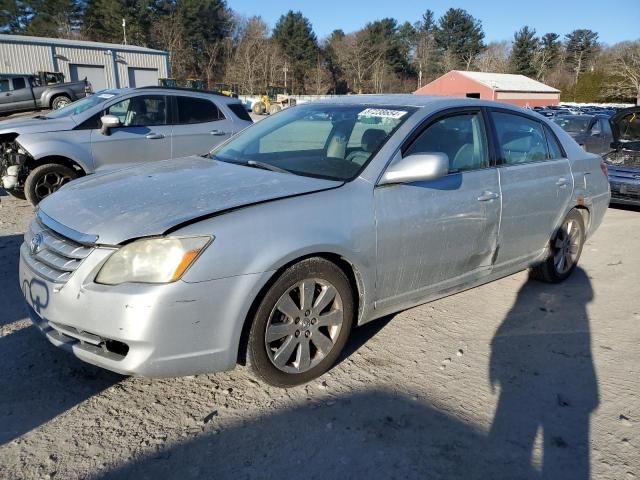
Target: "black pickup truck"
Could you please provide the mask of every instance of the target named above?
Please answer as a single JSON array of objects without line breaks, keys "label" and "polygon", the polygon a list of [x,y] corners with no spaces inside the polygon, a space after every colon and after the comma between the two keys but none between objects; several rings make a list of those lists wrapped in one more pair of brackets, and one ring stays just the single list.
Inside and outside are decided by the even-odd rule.
[{"label": "black pickup truck", "polygon": [[43,109],[58,109],[70,103],[91,93],[91,85],[86,79],[74,82],[58,83],[51,85],[42,84],[36,76],[29,75],[0,74],[0,115],[21,111]]}]

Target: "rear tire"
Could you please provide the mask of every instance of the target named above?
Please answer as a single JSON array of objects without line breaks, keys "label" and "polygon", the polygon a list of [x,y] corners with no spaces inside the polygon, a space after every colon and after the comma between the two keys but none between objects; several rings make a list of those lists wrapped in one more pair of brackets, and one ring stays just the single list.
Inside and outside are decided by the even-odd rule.
[{"label": "rear tire", "polygon": [[309,382],[326,372],[337,360],[348,338],[352,326],[354,311],[353,293],[348,279],[342,270],[328,260],[316,257],[304,260],[290,267],[280,275],[262,298],[253,318],[248,340],[247,349],[249,364],[256,375],[268,384],[286,388]]},{"label": "rear tire", "polygon": [[253,113],[257,115],[262,115],[266,112],[266,107],[264,103],[260,101],[253,104],[252,109]]},{"label": "rear tire", "polygon": [[531,268],[530,273],[532,278],[549,283],[559,283],[567,279],[574,271],[578,263],[586,237],[584,222],[583,217],[577,209],[573,209],[569,213],[558,230],[554,234],[548,245],[548,256],[543,262]]},{"label": "rear tire", "polygon": [[64,95],[61,95],[54,98],[51,103],[51,107],[54,111],[55,110],[62,108],[67,105],[71,103],[72,101],[68,96]]},{"label": "rear tire", "polygon": [[24,192],[28,201],[34,206],[68,182],[78,177],[78,173],[74,170],[63,165],[57,164],[46,164],[33,169],[29,174],[25,183]]}]

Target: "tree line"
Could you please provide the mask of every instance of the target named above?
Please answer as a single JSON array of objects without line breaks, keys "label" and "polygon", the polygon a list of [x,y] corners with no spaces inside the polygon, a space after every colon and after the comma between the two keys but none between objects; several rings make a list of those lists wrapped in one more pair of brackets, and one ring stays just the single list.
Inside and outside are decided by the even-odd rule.
[{"label": "tree line", "polygon": [[71,38],[116,43],[124,42],[123,19],[125,19],[127,43],[169,51],[172,75],[181,82],[187,78],[202,78],[211,86],[216,82],[237,83],[241,93],[252,94],[264,93],[268,85],[286,85],[290,92],[298,94],[410,92],[453,69],[524,74],[560,89],[564,101],[640,101],[640,41],[634,40],[608,46],[599,42],[598,33],[588,29],[577,29],[563,34],[550,32],[539,35],[533,28],[524,25],[510,40],[486,43],[482,22],[463,9],[451,8],[439,17],[429,9],[414,23],[387,18],[370,22],[356,32],[333,31],[327,38],[318,39],[309,20],[300,12],[290,11],[282,15],[272,29],[260,16],[243,17],[235,13],[224,0],[0,0],[0,32],[51,37]]}]

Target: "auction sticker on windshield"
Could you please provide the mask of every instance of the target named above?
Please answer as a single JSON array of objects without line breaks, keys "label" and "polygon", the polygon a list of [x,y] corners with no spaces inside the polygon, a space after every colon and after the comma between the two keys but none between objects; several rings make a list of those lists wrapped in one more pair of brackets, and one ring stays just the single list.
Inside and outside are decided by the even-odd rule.
[{"label": "auction sticker on windshield", "polygon": [[367,108],[358,114],[358,116],[372,117],[385,118],[389,118],[398,119],[407,114],[407,111],[396,110],[384,109],[371,108]]}]

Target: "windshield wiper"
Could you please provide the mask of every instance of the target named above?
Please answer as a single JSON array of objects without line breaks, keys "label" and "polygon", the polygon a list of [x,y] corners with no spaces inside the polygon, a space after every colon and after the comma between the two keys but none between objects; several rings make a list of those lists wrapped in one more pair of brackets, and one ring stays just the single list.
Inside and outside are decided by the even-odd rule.
[{"label": "windshield wiper", "polygon": [[37,115],[31,118],[38,119],[48,119],[50,118],[44,115]]},{"label": "windshield wiper", "polygon": [[258,161],[252,160],[248,160],[247,162],[246,160],[246,165],[251,167],[265,169],[263,170],[268,170],[281,173],[291,173],[291,172],[285,169],[266,163]]},{"label": "windshield wiper", "polygon": [[211,154],[209,154],[209,158],[215,160],[238,165],[246,166],[254,168],[258,168],[275,172],[293,174],[293,172],[267,163],[254,160],[247,160],[245,161],[233,159],[224,159]]}]

